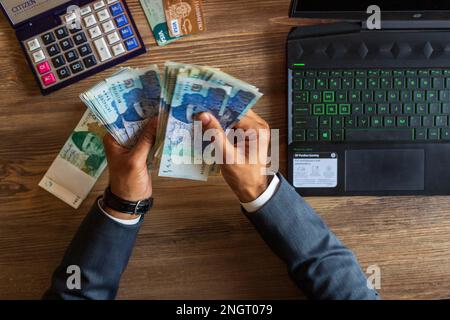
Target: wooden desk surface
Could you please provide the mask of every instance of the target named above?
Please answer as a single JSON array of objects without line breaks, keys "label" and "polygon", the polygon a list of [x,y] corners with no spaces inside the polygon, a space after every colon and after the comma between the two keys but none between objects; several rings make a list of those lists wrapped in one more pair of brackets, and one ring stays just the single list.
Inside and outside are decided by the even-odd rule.
[{"label": "wooden desk surface", "polygon": [[[49,284],[50,277],[79,224],[96,198],[107,185],[107,173],[100,179],[89,197],[76,211],[38,187],[38,183],[85,111],[78,94],[113,73],[115,69],[110,69],[46,97],[40,95],[12,29],[5,18],[0,17],[0,138],[0,299],[38,299]],[[156,178],[154,182],[156,206],[144,223],[128,268],[123,277],[118,297],[124,299],[263,299],[302,298],[301,294],[289,279],[284,265],[271,252],[241,213],[236,199],[219,176],[204,183]],[[363,268],[376,263],[382,270],[382,297],[390,299],[419,298],[444,298],[450,296],[450,197],[355,197],[351,198],[308,198],[309,202],[326,221],[333,231],[356,253]],[[208,31],[160,48],[156,46],[139,2],[130,0],[129,4],[149,50],[148,54],[126,62],[123,66],[144,66],[154,63],[161,65],[167,60],[216,66],[259,87],[265,96],[255,109],[275,128],[279,128],[281,133],[282,173],[286,166],[286,113],[285,40],[290,27],[286,17],[290,0],[205,1]]]}]

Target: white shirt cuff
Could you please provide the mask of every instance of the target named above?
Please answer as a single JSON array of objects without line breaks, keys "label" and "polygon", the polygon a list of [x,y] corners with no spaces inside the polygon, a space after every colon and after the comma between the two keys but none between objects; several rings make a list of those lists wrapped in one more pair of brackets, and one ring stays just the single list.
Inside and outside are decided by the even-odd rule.
[{"label": "white shirt cuff", "polygon": [[108,214],[103,208],[102,204],[102,200],[101,197],[98,201],[98,206],[103,213],[109,218],[115,221],[124,225],[134,225],[140,222],[141,217],[136,218],[131,220],[119,219]]},{"label": "white shirt cuff", "polygon": [[267,189],[255,200],[251,202],[247,203],[240,203],[247,212],[252,213],[257,211],[265,205],[272,197],[276,191],[280,181],[277,175],[274,175]]}]

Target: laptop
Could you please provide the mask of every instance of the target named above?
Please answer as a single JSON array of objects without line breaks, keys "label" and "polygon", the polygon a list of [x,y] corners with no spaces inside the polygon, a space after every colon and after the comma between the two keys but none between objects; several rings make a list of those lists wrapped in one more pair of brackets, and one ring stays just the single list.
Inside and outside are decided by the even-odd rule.
[{"label": "laptop", "polygon": [[74,83],[80,80],[146,52],[145,46],[134,22],[125,0],[102,0],[98,1],[86,0],[0,0],[0,6],[14,29],[18,40],[41,92],[45,95]]},{"label": "laptop", "polygon": [[[292,2],[290,17],[334,19],[340,22],[298,27],[291,30],[287,40],[288,100],[288,175],[290,181],[299,193],[306,196],[373,195],[445,195],[450,193],[450,1],[411,1],[403,0],[391,1],[343,0],[339,1],[323,0],[301,0]],[[367,8],[374,3],[381,9],[381,29],[371,29],[366,22],[371,15],[367,13]]]}]

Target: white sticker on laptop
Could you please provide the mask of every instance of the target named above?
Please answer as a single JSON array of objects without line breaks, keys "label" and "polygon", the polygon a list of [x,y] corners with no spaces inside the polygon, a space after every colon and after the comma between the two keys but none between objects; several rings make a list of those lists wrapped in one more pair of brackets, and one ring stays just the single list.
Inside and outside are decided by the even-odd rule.
[{"label": "white sticker on laptop", "polygon": [[298,153],[294,154],[293,163],[293,183],[295,188],[336,188],[338,180],[338,162],[337,153],[329,152],[321,152],[319,153]]}]

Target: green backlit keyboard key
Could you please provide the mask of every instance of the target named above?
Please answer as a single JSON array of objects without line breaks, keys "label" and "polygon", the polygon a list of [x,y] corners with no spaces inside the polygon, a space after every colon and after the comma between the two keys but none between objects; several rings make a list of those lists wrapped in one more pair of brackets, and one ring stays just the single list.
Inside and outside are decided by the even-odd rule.
[{"label": "green backlit keyboard key", "polygon": [[342,115],[350,115],[350,104],[340,104],[339,107],[339,114]]},{"label": "green backlit keyboard key", "polygon": [[323,94],[323,101],[326,102],[334,102],[335,100],[335,92],[331,91],[324,91]]},{"label": "green backlit keyboard key", "polygon": [[326,114],[329,115],[337,115],[337,105],[335,104],[327,104],[326,107]]},{"label": "green backlit keyboard key", "polygon": [[325,108],[324,104],[314,104],[313,107],[313,115],[324,115],[325,113]]}]

